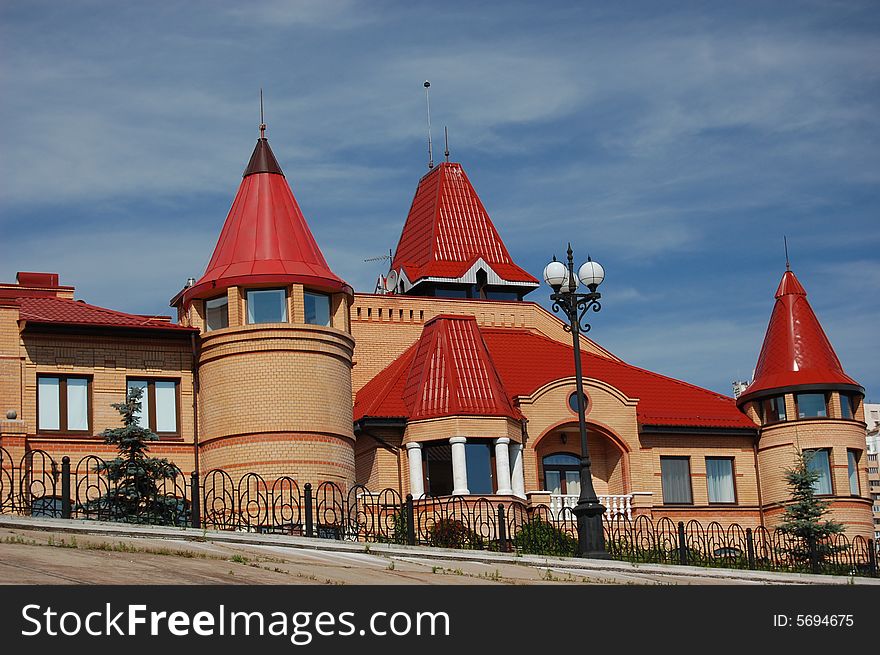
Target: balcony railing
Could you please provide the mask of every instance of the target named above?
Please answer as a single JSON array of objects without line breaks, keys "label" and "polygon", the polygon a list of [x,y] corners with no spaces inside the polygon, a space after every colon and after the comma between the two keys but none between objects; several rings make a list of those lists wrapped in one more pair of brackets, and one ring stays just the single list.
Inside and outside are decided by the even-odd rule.
[{"label": "balcony railing", "polygon": [[[617,495],[603,494],[598,494],[599,501],[606,507],[605,517],[611,519],[619,516],[628,519],[632,519],[632,494],[621,494]],[[579,497],[577,494],[551,494],[550,499],[550,508],[554,517],[557,517],[563,508],[574,508],[578,501]]]}]

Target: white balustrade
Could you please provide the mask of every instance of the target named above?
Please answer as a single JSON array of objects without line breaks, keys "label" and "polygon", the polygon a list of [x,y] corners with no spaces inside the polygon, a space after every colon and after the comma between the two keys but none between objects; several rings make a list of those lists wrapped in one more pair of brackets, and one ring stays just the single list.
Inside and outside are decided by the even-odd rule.
[{"label": "white balustrade", "polygon": [[[605,518],[610,519],[620,516],[628,519],[632,519],[632,494],[598,494],[599,501],[606,507]],[[550,499],[550,509],[553,516],[557,518],[564,508],[574,508],[577,504],[579,499],[579,495],[563,494],[551,494]]]}]

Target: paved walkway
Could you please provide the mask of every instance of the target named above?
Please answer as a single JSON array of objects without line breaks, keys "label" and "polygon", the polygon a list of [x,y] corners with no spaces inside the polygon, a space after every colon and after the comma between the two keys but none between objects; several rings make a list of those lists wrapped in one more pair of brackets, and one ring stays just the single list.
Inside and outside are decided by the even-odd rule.
[{"label": "paved walkway", "polygon": [[34,518],[0,515],[0,584],[125,584],[148,581],[152,584],[620,584],[880,584],[877,579],[775,573],[545,557],[383,544],[369,544],[287,536],[128,525],[90,521]]}]

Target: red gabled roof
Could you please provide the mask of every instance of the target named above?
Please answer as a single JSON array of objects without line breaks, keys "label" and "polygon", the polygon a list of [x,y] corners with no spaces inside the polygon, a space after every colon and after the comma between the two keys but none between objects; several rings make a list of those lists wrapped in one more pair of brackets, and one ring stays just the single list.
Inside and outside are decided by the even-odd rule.
[{"label": "red gabled roof", "polygon": [[391,265],[392,270],[403,271],[414,286],[420,279],[436,277],[456,279],[465,274],[481,257],[501,279],[508,282],[536,285],[538,280],[514,263],[488,214],[460,164],[451,162],[441,162],[420,180]]},{"label": "red gabled roof", "polygon": [[845,374],[841,364],[808,301],[806,292],[792,271],[786,270],[775,295],[776,300],[756,367],[753,381],[739,398],[740,403],[757,393],[801,385],[842,385],[861,389],[858,383]]},{"label": "red gabled roof", "polygon": [[184,292],[184,302],[215,295],[232,286],[299,283],[316,289],[352,293],[351,287],[330,270],[266,139],[261,137],[257,143],[205,273],[195,284]]},{"label": "red gabled roof", "polygon": [[[581,351],[584,377],[601,380],[616,388],[629,397],[638,399],[637,415],[640,425],[749,429],[755,429],[754,423],[737,408],[733,399],[696,386],[624,363]],[[574,376],[574,365],[571,347],[539,334],[524,329],[478,328],[487,347],[493,364],[511,401],[518,396],[527,396],[553,380]],[[355,419],[366,417],[410,417],[404,398],[406,373],[412,365],[418,344],[415,344],[359,391],[355,406]],[[568,408],[560,408],[560,413],[564,415]]]},{"label": "red gabled roof", "polygon": [[151,317],[125,313],[92,305],[76,300],[45,296],[43,297],[22,297],[18,298],[20,320],[34,324],[49,324],[72,325],[88,327],[102,327],[161,330],[190,332],[196,330],[169,322],[169,317],[161,316]]},{"label": "red gabled roof", "polygon": [[503,416],[518,419],[522,416],[505,389],[473,316],[440,315],[427,322],[418,341],[379,376],[359,393],[355,408],[355,420],[367,416],[399,416],[414,420],[452,416]]}]

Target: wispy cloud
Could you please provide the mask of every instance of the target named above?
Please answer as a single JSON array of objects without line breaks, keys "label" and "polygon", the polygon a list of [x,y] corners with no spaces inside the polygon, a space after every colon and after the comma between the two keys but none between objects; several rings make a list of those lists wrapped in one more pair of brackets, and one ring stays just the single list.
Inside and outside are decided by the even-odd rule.
[{"label": "wispy cloud", "polygon": [[[743,3],[722,7],[647,3],[442,3],[325,1],[232,3],[42,3],[4,4],[0,30],[0,278],[10,279],[17,269],[56,269],[91,301],[134,311],[160,311],[187,276],[202,272],[257,134],[259,88],[264,86],[270,139],[330,265],[359,289],[372,290],[379,267],[362,261],[394,246],[426,158],[423,79],[431,79],[436,160],[443,125],[449,125],[453,158],[463,162],[517,262],[535,274],[571,239],[578,255],[590,253],[608,268],[605,305],[594,330],[626,359],[727,392],[727,378],[753,367],[781,269],[781,235],[790,235],[796,264],[846,367],[853,360],[865,384],[880,393],[868,297],[878,289],[876,211],[880,173],[880,47],[878,19],[871,3]],[[127,269],[137,272],[137,298],[123,291],[103,269]],[[138,244],[123,257],[120,243]]]}]

